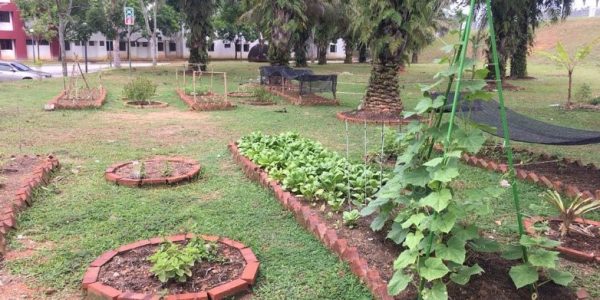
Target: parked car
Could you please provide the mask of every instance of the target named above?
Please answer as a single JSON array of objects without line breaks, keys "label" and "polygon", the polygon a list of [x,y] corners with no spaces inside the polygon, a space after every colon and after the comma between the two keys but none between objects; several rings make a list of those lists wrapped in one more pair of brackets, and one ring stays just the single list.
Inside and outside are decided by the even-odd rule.
[{"label": "parked car", "polygon": [[34,70],[27,66],[18,62],[0,61],[0,81],[8,81],[28,79],[38,79],[49,78],[53,76],[48,73]]}]

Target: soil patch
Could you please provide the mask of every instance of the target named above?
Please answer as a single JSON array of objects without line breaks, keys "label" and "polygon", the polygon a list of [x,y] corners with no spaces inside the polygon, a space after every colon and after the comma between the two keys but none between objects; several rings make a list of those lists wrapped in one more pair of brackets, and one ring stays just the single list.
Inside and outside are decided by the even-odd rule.
[{"label": "soil patch", "polygon": [[12,209],[14,202],[17,191],[23,184],[23,180],[29,177],[34,169],[40,165],[44,160],[38,156],[28,156],[19,156],[6,158],[0,157],[0,161],[4,162],[0,167],[0,211],[4,211],[6,209]]},{"label": "soil patch", "polygon": [[102,283],[124,292],[129,291],[139,293],[158,294],[165,290],[171,294],[188,293],[206,291],[214,287],[239,278],[246,264],[244,258],[238,249],[229,246],[218,242],[218,255],[224,262],[198,262],[192,269],[192,275],[185,283],[173,282],[161,283],[150,271],[152,265],[147,258],[156,252],[157,245],[149,245],[137,248],[117,255],[100,269],[98,280]]},{"label": "soil patch", "polygon": [[[516,168],[537,173],[540,176],[545,176],[551,181],[560,181],[565,185],[571,184],[576,186],[581,190],[595,191],[600,189],[600,170],[591,164],[585,165],[565,159],[559,159],[558,157],[533,153],[526,150],[514,149],[514,160]],[[507,164],[506,156],[501,147],[485,147],[476,155],[479,157],[490,159],[496,162]]]},{"label": "soil patch", "polygon": [[361,110],[352,110],[354,111],[342,112],[338,112],[336,116],[339,120],[352,122],[355,123],[363,123],[365,122],[371,124],[405,124],[418,119],[417,117],[413,117],[406,119],[401,116],[400,112],[385,112],[381,111]]},{"label": "soil patch", "polygon": [[[145,172],[142,178],[160,178],[167,177],[184,175],[191,171],[193,167],[193,164],[182,161],[171,161],[164,159],[155,159],[151,160],[143,161]],[[122,177],[134,179],[139,179],[140,175],[134,175],[134,163],[129,163],[115,170],[116,174]]]},{"label": "soil patch", "polygon": [[100,108],[104,104],[106,97],[107,93],[106,88],[101,87],[97,88],[94,88],[78,90],[78,93],[69,92],[63,91],[56,97],[48,103],[49,109],[77,109],[96,108]]},{"label": "soil patch", "polygon": [[133,161],[122,163],[118,163],[111,166],[105,171],[105,178],[120,185],[132,186],[149,185],[172,184],[192,179],[198,175],[201,168],[199,164],[194,160],[182,158],[156,157],[142,161]]},{"label": "soil patch", "polygon": [[176,91],[179,96],[186,104],[191,110],[203,111],[222,110],[228,110],[236,108],[236,106],[224,98],[223,96],[209,92],[203,93],[195,96],[187,94],[181,90]]},{"label": "soil patch", "polygon": [[144,108],[163,108],[168,106],[168,103],[166,103],[158,101],[129,101],[125,102],[125,105],[129,107],[139,108],[143,109]]},{"label": "soil patch", "polygon": [[[571,225],[571,229],[568,235],[561,238],[559,229],[561,222],[557,220],[551,220],[547,223],[550,228],[546,234],[549,238],[561,242],[561,246],[577,250],[588,253],[600,253],[600,228],[591,224],[587,225],[580,223],[575,223]],[[578,231],[580,230],[589,233],[589,235]]]}]

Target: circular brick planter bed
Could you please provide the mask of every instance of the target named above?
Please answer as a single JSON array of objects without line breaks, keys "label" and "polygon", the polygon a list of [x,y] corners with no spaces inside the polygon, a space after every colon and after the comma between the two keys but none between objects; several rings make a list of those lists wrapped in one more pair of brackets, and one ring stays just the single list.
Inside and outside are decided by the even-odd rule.
[{"label": "circular brick planter bed", "polygon": [[336,115],[337,118],[342,121],[347,121],[353,123],[357,123],[364,124],[365,122],[369,124],[391,124],[389,125],[406,124],[410,122],[410,121],[417,120],[416,118],[411,118],[405,119],[401,117],[400,113],[387,113],[375,111],[355,110],[354,111],[342,112],[338,112]]},{"label": "circular brick planter bed", "polygon": [[169,104],[164,102],[156,101],[128,101],[123,103],[128,107],[143,109],[160,108],[164,108],[169,106]]},{"label": "circular brick planter bed", "polygon": [[534,224],[546,221],[549,228],[548,232],[544,233],[548,238],[561,242],[561,245],[556,248],[564,257],[581,262],[595,262],[600,263],[600,222],[583,219],[576,219],[572,226],[576,226],[585,230],[590,235],[582,233],[572,229],[567,236],[561,238],[559,232],[559,227],[562,223],[559,219],[555,218],[546,219],[542,218],[528,218],[524,220],[525,228],[528,234],[533,235],[539,234],[534,228]]},{"label": "circular brick planter bed", "polygon": [[[222,299],[246,292],[255,282],[258,273],[259,263],[251,249],[239,242],[220,237],[189,234],[181,234],[164,239],[159,237],[140,241],[104,253],[91,263],[84,276],[82,283],[83,289],[87,291],[88,298],[97,299],[159,299],[174,300],[178,299],[217,300]],[[218,255],[224,261],[214,262],[198,261],[191,270],[192,274],[185,283],[172,280],[162,284],[150,271],[152,265],[147,259],[156,251],[160,244],[168,241],[180,244],[185,244],[195,236],[209,242],[216,242]]]},{"label": "circular brick planter bed", "polygon": [[203,111],[228,110],[235,109],[237,106],[228,101],[226,101],[219,95],[211,93],[204,93],[196,96],[194,100],[194,95],[189,95],[179,89],[176,91],[181,100],[185,102],[188,107],[192,110]]},{"label": "circular brick planter bed", "polygon": [[182,158],[157,157],[143,161],[145,174],[140,178],[139,174],[134,174],[134,161],[114,164],[105,170],[105,176],[106,180],[113,182],[119,185],[134,187],[153,185],[174,184],[191,180],[199,174],[201,168],[198,162],[190,159]]},{"label": "circular brick planter bed", "polygon": [[46,110],[65,109],[79,109],[96,108],[100,108],[104,104],[107,94],[106,88],[100,87],[98,88],[92,88],[83,92],[83,93],[79,99],[68,99],[66,91],[63,91],[49,102],[45,107]]},{"label": "circular brick planter bed", "polygon": [[248,98],[252,97],[254,93],[252,92],[231,92],[227,94],[229,97],[238,98]]}]

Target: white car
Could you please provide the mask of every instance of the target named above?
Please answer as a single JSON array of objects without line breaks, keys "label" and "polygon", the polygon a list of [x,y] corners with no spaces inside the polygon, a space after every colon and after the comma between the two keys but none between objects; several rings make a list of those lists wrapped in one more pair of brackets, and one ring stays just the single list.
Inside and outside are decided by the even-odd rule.
[{"label": "white car", "polygon": [[48,73],[34,70],[23,64],[16,62],[0,61],[0,81],[10,81],[28,79],[38,79],[49,78],[53,76]]}]

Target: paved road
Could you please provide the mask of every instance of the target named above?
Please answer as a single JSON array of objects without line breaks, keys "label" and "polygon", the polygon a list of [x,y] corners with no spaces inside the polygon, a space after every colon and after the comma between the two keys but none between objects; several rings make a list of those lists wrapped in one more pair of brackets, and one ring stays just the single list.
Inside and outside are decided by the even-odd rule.
[{"label": "paved road", "polygon": [[[33,69],[38,70],[49,73],[53,75],[53,77],[62,77],[62,68],[61,64],[53,63],[49,64],[45,64],[40,67],[38,66],[28,65]],[[110,69],[110,65],[107,63],[88,63],[88,72],[91,73],[98,72],[99,70],[103,70]],[[148,67],[152,66],[152,62],[132,62],[132,67]],[[69,76],[72,71],[73,63],[68,63],[68,68]],[[128,63],[123,61],[121,65],[123,69],[128,68]],[[80,63],[82,69],[85,73],[85,63]],[[166,65],[169,63],[158,63],[158,65]]]}]

